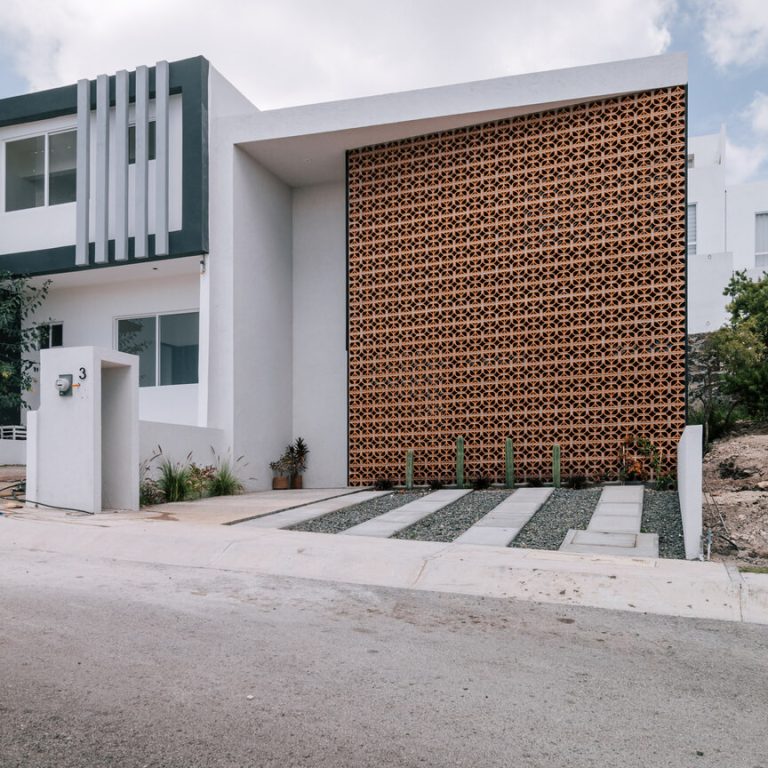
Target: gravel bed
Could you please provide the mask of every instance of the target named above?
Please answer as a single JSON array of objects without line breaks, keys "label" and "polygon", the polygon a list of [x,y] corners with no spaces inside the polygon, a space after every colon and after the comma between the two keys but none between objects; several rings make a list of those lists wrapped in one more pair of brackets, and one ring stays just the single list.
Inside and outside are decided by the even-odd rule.
[{"label": "gravel bed", "polygon": [[677,491],[658,491],[646,489],[644,495],[643,513],[641,527],[641,532],[657,533],[659,537],[659,557],[664,558],[685,559],[685,552],[682,523]]},{"label": "gravel bed", "polygon": [[510,545],[512,547],[554,550],[558,550],[569,529],[586,529],[602,492],[602,488],[580,490],[566,489],[555,489],[549,499],[532,518]]},{"label": "gravel bed", "polygon": [[490,489],[470,493],[423,519],[412,526],[396,534],[392,538],[440,542],[451,542],[511,494],[512,490],[498,490]]},{"label": "gravel bed", "polygon": [[395,491],[385,496],[381,496],[304,522],[290,528],[292,530],[321,533],[338,533],[349,528],[423,497],[428,491]]}]

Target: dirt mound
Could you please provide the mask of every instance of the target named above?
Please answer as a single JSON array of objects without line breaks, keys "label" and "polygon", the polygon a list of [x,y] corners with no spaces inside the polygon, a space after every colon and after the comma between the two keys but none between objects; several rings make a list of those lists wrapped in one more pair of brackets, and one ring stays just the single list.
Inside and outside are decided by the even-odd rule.
[{"label": "dirt mound", "polygon": [[704,525],[714,530],[713,553],[720,559],[732,559],[768,566],[768,425],[742,429],[714,443],[704,458],[703,469],[704,501]]}]

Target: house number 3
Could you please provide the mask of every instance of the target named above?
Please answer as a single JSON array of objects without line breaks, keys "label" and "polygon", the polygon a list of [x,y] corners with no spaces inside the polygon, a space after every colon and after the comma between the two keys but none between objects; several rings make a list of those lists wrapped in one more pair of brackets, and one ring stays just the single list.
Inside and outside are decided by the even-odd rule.
[{"label": "house number 3", "polygon": [[87,373],[85,368],[80,366],[79,371],[79,379],[84,381],[87,377]]}]

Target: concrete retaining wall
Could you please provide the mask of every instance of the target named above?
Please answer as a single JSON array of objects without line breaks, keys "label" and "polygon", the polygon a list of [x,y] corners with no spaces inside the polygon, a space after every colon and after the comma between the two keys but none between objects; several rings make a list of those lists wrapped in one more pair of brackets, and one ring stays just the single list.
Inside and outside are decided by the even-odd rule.
[{"label": "concrete retaining wall", "polygon": [[699,425],[690,425],[685,427],[678,445],[677,477],[678,483],[678,491],[683,527],[686,559],[695,559],[700,556],[703,521],[702,508],[702,469],[703,447],[703,427]]}]

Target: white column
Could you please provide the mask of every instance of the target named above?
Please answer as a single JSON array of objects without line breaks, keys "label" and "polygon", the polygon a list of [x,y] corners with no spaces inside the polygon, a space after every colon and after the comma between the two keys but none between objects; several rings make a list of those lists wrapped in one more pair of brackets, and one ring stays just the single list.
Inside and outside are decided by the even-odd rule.
[{"label": "white column", "polygon": [[89,262],[90,173],[90,80],[84,79],[77,82],[77,140],[76,175],[76,266],[87,266]]},{"label": "white column", "polygon": [[106,263],[108,259],[109,179],[109,78],[105,75],[98,75],[97,80],[96,141],[95,213],[95,263]]},{"label": "white column", "polygon": [[156,116],[156,148],[155,175],[156,187],[155,248],[155,255],[167,255],[169,251],[169,96],[169,66],[167,61],[161,61],[156,64],[155,94]]},{"label": "white column", "polygon": [[115,129],[114,133],[115,147],[115,198],[114,202],[115,220],[115,261],[124,261],[128,259],[128,168],[129,164],[128,149],[128,115],[129,93],[129,79],[127,71],[121,70],[116,73],[115,110]]},{"label": "white column", "polygon": [[148,168],[149,156],[148,125],[148,110],[149,90],[148,69],[145,65],[136,68],[135,109],[135,160],[134,191],[135,212],[134,233],[134,258],[146,258],[148,254]]}]

